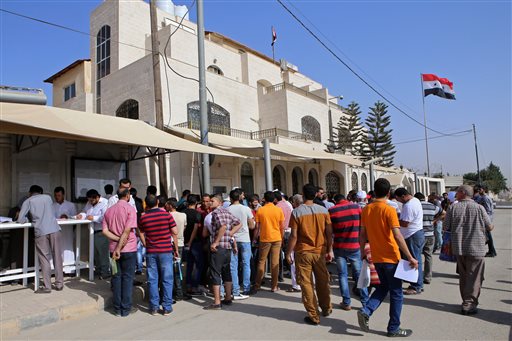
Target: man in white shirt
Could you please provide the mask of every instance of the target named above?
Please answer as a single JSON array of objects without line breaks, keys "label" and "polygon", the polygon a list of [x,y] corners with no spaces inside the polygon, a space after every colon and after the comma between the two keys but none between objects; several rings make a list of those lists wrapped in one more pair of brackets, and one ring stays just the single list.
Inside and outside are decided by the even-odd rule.
[{"label": "man in white shirt", "polygon": [[[131,189],[131,182],[128,178],[124,178],[119,181],[119,183],[118,192]],[[119,200],[117,193],[115,195],[111,196],[108,200],[107,208],[109,208],[116,204]],[[129,203],[135,210],[136,212],[136,207],[135,202],[131,195],[130,196]]]},{"label": "man in white shirt", "polygon": [[93,222],[94,234],[94,262],[96,273],[99,277],[99,279],[106,279],[110,277],[109,272],[110,272],[109,261],[109,240],[102,232],[102,227],[103,217],[107,209],[107,199],[100,196],[96,189],[91,189],[86,194],[88,202],[81,213],[76,218],[89,220]]},{"label": "man in white shirt", "polygon": [[[241,193],[239,189],[235,189],[230,192],[230,196],[231,204],[228,208],[229,212],[241,221],[241,228],[233,234],[237,245],[238,252],[231,255],[231,274],[233,282],[233,298],[236,300],[240,300],[248,298],[248,294],[250,290],[250,283],[251,271],[250,267],[251,257],[252,256],[249,229],[253,230],[255,226],[253,214],[250,208],[240,203]],[[241,256],[242,262],[243,287],[241,291],[238,276],[238,272],[239,256]]]},{"label": "man in white shirt", "polygon": [[419,274],[417,283],[412,283],[403,293],[407,295],[413,295],[420,294],[423,290],[422,252],[425,242],[425,238],[423,228],[423,211],[421,202],[410,194],[405,188],[399,188],[395,190],[396,200],[403,204],[399,220],[401,233],[413,257],[418,260],[418,270]]},{"label": "man in white shirt", "polygon": [[[73,226],[67,225],[62,227],[61,241],[62,241],[64,273],[69,273],[73,272],[75,261],[74,243],[75,235]],[[75,205],[71,202],[65,200],[65,191],[63,187],[59,186],[54,189],[54,197],[55,201],[52,206],[53,211],[56,219],[66,219],[74,217],[77,212]]]}]

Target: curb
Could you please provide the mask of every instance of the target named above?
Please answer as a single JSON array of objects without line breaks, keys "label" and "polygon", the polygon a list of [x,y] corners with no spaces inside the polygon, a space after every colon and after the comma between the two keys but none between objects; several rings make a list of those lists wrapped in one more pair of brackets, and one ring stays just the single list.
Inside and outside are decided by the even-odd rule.
[{"label": "curb", "polygon": [[[0,340],[5,340],[9,337],[17,336],[22,331],[43,326],[61,321],[70,320],[76,320],[90,316],[106,310],[112,306],[112,296],[105,299],[100,296],[97,298],[90,298],[92,300],[82,301],[50,309],[42,313],[21,316],[6,320],[0,321]],[[133,303],[136,304],[145,300],[145,291],[143,287],[138,286],[133,289]]]}]

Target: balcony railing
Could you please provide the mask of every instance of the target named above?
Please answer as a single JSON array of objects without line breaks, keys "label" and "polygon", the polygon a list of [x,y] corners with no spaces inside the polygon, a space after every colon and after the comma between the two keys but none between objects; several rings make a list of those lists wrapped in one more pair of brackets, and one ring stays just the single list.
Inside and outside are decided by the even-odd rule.
[{"label": "balcony railing", "polygon": [[269,86],[265,88],[265,93],[272,93],[277,92],[283,90],[288,90],[304,96],[310,98],[319,102],[326,103],[326,99],[313,93],[303,89],[295,86],[289,83],[284,82],[275,85]]},{"label": "balcony railing", "polygon": [[[266,138],[278,137],[283,137],[296,140],[310,141],[314,140],[306,134],[290,131],[284,129],[276,128],[271,128],[258,131],[246,131],[227,127],[223,126],[213,125],[209,125],[208,130],[209,132],[224,135],[245,139],[256,140],[262,140]],[[196,121],[190,121],[181,123],[175,125],[175,127],[192,129],[196,130],[200,130],[200,123]]]}]

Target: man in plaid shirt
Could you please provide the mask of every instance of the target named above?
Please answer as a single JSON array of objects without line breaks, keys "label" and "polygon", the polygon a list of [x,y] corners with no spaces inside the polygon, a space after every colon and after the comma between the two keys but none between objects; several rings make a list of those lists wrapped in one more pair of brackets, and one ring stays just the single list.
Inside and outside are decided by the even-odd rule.
[{"label": "man in plaid shirt", "polygon": [[[232,280],[230,267],[232,247],[234,240],[233,235],[241,226],[240,220],[230,213],[226,208],[222,207],[223,201],[219,196],[213,196],[211,203],[212,211],[211,228],[212,235],[211,237],[212,243],[210,249],[211,253],[210,260],[210,274],[214,296],[214,304],[204,307],[205,310],[220,310],[223,305],[232,305]],[[221,303],[220,296],[220,283],[224,283],[226,297]]]}]

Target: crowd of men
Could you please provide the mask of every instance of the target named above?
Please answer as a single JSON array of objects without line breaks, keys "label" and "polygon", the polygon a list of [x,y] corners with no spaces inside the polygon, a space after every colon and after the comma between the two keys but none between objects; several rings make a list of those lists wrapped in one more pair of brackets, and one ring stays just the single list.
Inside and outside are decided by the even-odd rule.
[{"label": "crowd of men", "polygon": [[[105,198],[94,188],[86,193],[88,202],[79,213],[73,204],[64,200],[64,189],[58,186],[54,192],[55,203],[38,185],[32,186],[18,216],[18,222],[32,221],[35,233],[35,244],[43,275],[43,285],[35,293],[50,293],[52,289],[50,274],[50,258],[55,266],[55,290],[63,290],[63,266],[67,251],[73,251],[73,234],[61,232],[57,219],[75,218],[93,221],[94,231],[95,272],[100,280],[110,279],[113,295],[114,315],[127,316],[134,311],[132,304],[132,292],[136,274],[146,273],[150,314],[171,315],[175,301],[210,294],[214,299],[204,310],[218,310],[258,293],[265,281],[265,273],[270,272],[270,292],[279,292],[284,272],[288,270],[293,284],[285,291],[300,294],[306,311],[305,324],[320,325],[320,318],[331,315],[330,275],[326,265],[332,261],[336,264],[341,300],[339,307],[346,311],[352,310],[352,298],[358,297],[362,306],[357,312],[360,329],[369,331],[369,319],[389,293],[390,307],[387,335],[391,337],[406,337],[412,334],[412,330],[401,328],[400,318],[404,295],[419,295],[432,280],[433,253],[442,247],[442,232],[451,234],[451,246],[457,261],[462,301],[461,313],[467,315],[476,313],[484,271],[484,257],[496,256],[491,234],[492,227],[492,204],[483,187],[460,186],[451,201],[446,193],[439,199],[436,195],[412,194],[405,188],[398,188],[393,192],[388,180],[376,179],[373,192],[351,191],[346,195],[336,194],[329,200],[323,189],[309,184],[303,186],[302,193],[289,198],[278,190],[265,192],[261,200],[257,194],[246,197],[243,188],[234,188],[226,200],[220,195],[196,195],[185,189],[180,199],[157,195],[156,186],[147,186],[145,200],[139,198],[129,179],[121,179],[115,195],[111,185],[105,186]],[[411,267],[418,270],[418,280],[404,289],[402,281],[394,276],[400,259],[406,259]],[[370,287],[356,288],[363,258],[368,262],[372,274]],[[350,289],[348,267],[350,263],[354,285]]]}]

